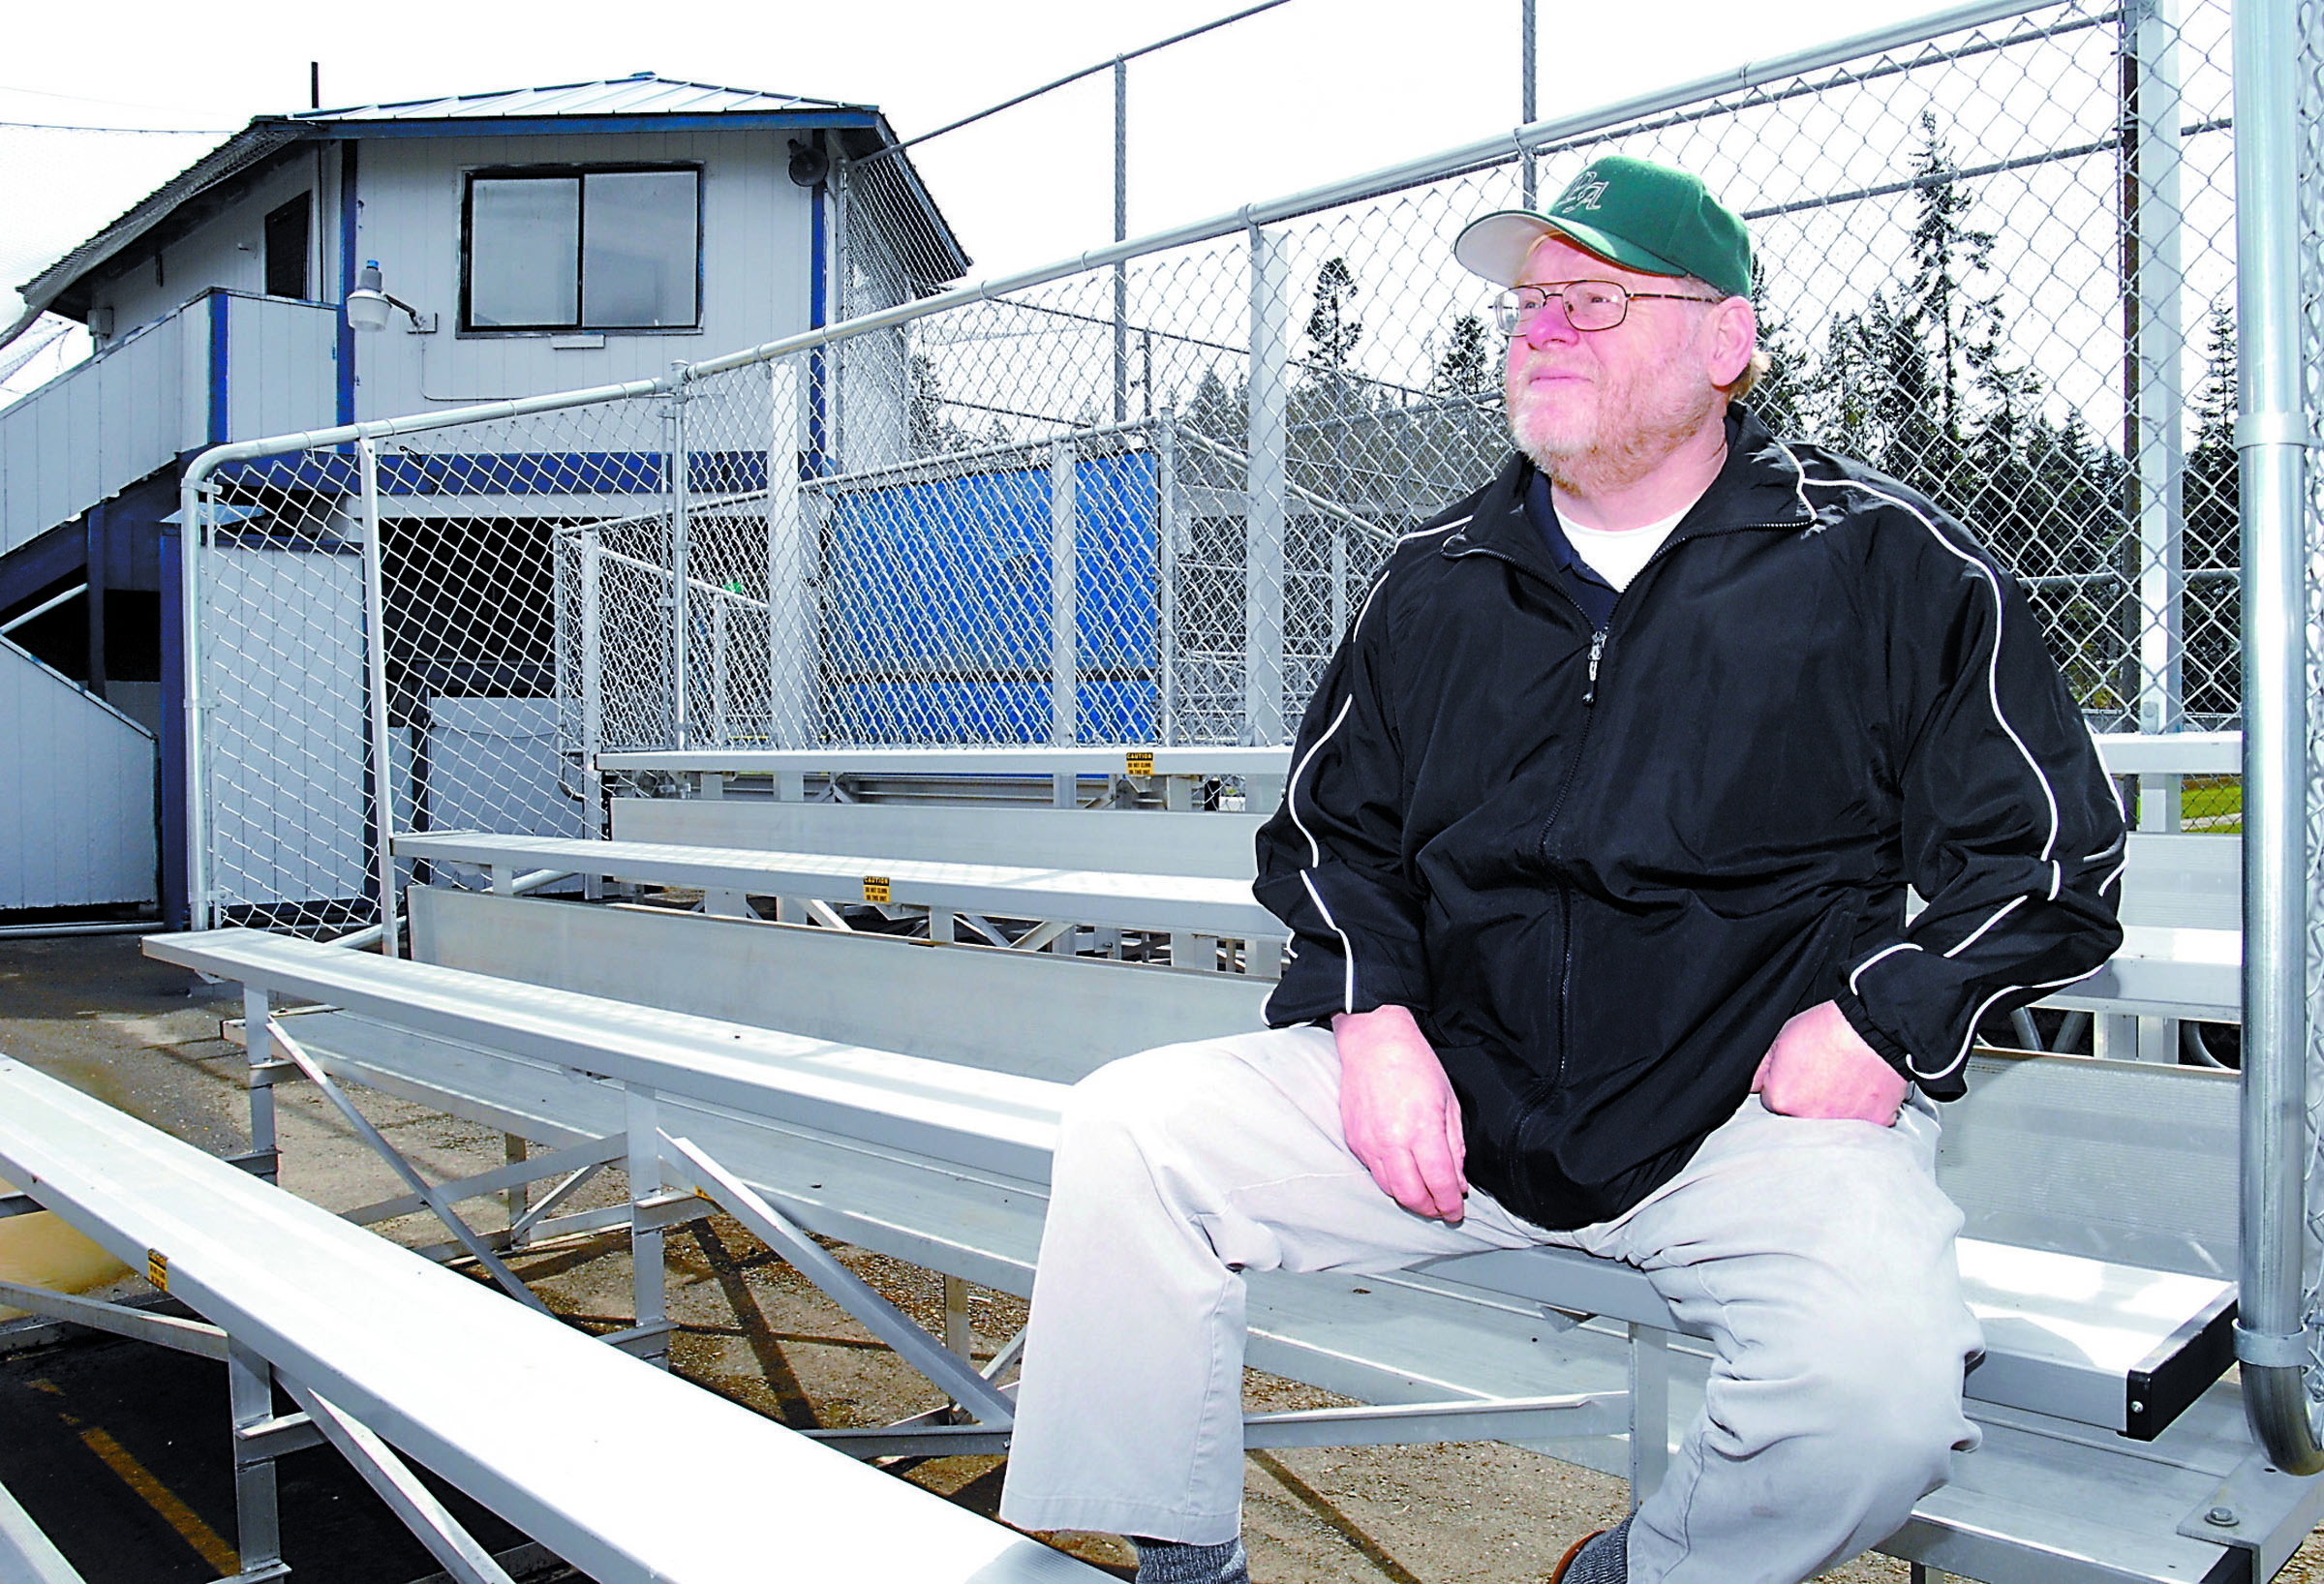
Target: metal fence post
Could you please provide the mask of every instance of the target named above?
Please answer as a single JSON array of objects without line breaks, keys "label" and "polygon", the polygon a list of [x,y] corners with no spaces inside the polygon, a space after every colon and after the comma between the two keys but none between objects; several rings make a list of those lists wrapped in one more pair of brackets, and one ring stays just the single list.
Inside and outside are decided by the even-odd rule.
[{"label": "metal fence post", "polygon": [[[2134,323],[2128,349],[2132,375],[2128,439],[2138,484],[2141,614],[2138,729],[2151,733],[2178,730],[2184,707],[2184,441],[2181,168],[2183,164],[2177,18],[2168,0],[2143,0],[2125,11],[2125,181],[2133,211],[2127,242],[2132,254],[2128,284]],[[2141,777],[2141,828],[2176,829],[2178,778],[2155,789],[2160,807],[2147,807],[2150,777]]]},{"label": "metal fence post", "polygon": [[1156,415],[1153,439],[1156,462],[1157,673],[1156,731],[1158,744],[1174,745],[1178,741],[1177,718],[1177,660],[1178,543],[1177,418],[1174,410],[1166,407]]},{"label": "metal fence post", "polygon": [[394,827],[393,768],[389,753],[389,707],[385,672],[382,529],[379,506],[377,445],[369,437],[356,443],[363,531],[363,567],[369,733],[373,765],[374,853],[379,890],[382,957],[400,956],[392,836]]},{"label": "metal fence post", "polygon": [[1249,230],[1250,272],[1248,423],[1244,555],[1245,611],[1242,742],[1265,746],[1284,741],[1284,604],[1289,378],[1290,304],[1286,281],[1286,242],[1255,225]]},{"label": "metal fence post", "polygon": [[2250,1426],[2277,1465],[2299,1475],[2324,1469],[2307,1379],[2313,1362],[2305,1308],[2308,1019],[2306,943],[2307,704],[2305,447],[2313,437],[2302,405],[2296,0],[2238,0],[2233,15],[2236,198],[2241,395],[2237,424],[2244,592],[2244,1026],[2238,1353]]},{"label": "metal fence post", "polygon": [[604,695],[604,629],[602,600],[602,549],[598,531],[593,527],[577,537],[580,559],[580,630],[583,782],[588,811],[584,824],[584,834],[593,839],[600,836],[603,807],[602,777],[596,758],[603,746]]},{"label": "metal fence post", "polygon": [[204,773],[205,747],[203,727],[201,575],[206,547],[208,475],[198,461],[188,472],[181,486],[179,585],[183,687],[185,773],[184,814],[186,833],[188,928],[195,931],[213,927],[210,886],[209,791]]},{"label": "metal fence post", "polygon": [[1075,743],[1078,732],[1078,556],[1077,552],[1076,446],[1071,438],[1055,442],[1052,447],[1050,511],[1052,742],[1060,746]]},{"label": "metal fence post", "polygon": [[809,617],[807,502],[801,479],[801,459],[808,449],[799,368],[792,359],[779,359],[769,363],[770,419],[768,453],[767,567],[769,610],[769,734],[771,746],[806,747],[811,736],[808,684],[814,644]]},{"label": "metal fence post", "polygon": [[[1127,124],[1126,119],[1127,59],[1117,55],[1114,63],[1115,109],[1115,132],[1114,241],[1120,242],[1127,238]],[[1117,425],[1127,422],[1127,346],[1128,340],[1126,261],[1117,261],[1113,267],[1113,422]]]},{"label": "metal fence post", "polygon": [[671,512],[670,546],[672,623],[670,638],[672,671],[671,718],[673,746],[680,748],[691,746],[688,675],[690,617],[688,487],[685,366],[680,363],[678,377],[672,383],[665,417],[668,440],[668,486]]}]

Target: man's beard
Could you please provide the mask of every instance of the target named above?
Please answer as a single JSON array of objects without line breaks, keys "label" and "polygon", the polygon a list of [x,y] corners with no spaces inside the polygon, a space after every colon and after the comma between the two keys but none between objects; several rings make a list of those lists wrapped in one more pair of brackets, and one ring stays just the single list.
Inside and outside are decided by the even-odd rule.
[{"label": "man's beard", "polygon": [[1510,403],[1511,431],[1517,448],[1561,489],[1583,498],[1629,486],[1651,474],[1681,443],[1697,434],[1719,408],[1719,392],[1707,387],[1700,391],[1653,391],[1651,405],[1630,404],[1634,410],[1618,432],[1612,433],[1603,403],[1594,415],[1589,435],[1568,439],[1545,435],[1530,440],[1522,431],[1517,403]]}]

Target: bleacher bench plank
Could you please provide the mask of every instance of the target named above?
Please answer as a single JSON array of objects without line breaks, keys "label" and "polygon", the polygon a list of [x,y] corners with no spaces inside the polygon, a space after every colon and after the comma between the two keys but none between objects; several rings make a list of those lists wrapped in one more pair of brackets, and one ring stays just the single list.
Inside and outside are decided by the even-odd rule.
[{"label": "bleacher bench plank", "polygon": [[508,868],[553,869],[689,888],[949,909],[1018,919],[1064,920],[1104,928],[1193,931],[1240,937],[1279,938],[1284,927],[1252,898],[1248,883],[1195,875],[1137,873],[896,859],[880,854],[841,855],[472,833],[432,833],[393,838],[397,857]]},{"label": "bleacher bench plank", "polygon": [[793,803],[763,799],[623,799],[612,801],[611,833],[615,840],[821,853],[877,853],[896,859],[1200,875],[1249,883],[1255,868],[1255,838],[1264,816],[1234,812],[1202,813],[912,805]]},{"label": "bleacher bench plank", "polygon": [[0,1056],[0,1164],[43,1203],[134,1268],[148,1268],[148,1250],[166,1256],[168,1290],[273,1364],[605,1584],[647,1579],[720,1584],[764,1571],[766,1539],[760,1526],[731,1521],[740,1512],[780,1519],[784,1569],[801,1576],[923,1582],[935,1577],[1063,1581],[1097,1577],[1084,1566],[557,1324],[12,1060]]},{"label": "bleacher bench plank", "polygon": [[934,774],[1121,776],[1130,774],[1131,755],[1148,755],[1151,763],[1138,773],[1158,776],[1285,776],[1290,768],[1287,746],[1150,746],[1133,744],[1003,746],[745,748],[599,751],[596,760],[600,770],[751,776],[787,773],[879,776]]}]

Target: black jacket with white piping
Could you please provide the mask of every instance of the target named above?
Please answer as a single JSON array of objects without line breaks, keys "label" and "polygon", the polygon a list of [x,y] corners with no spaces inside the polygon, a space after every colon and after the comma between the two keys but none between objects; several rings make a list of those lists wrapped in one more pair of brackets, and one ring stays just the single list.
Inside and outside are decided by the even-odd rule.
[{"label": "black jacket with white piping", "polygon": [[[1666,1181],[1746,1096],[1758,1065],[1788,1018],[1831,998],[1871,1045],[1934,1097],[1958,1097],[1975,1024],[2094,972],[2121,942],[2115,916],[2125,834],[2117,798],[2022,594],[1970,535],[1919,495],[1857,464],[1775,438],[1736,407],[1723,472],[1596,629],[1568,594],[1522,503],[1532,465],[1514,457],[1489,485],[1402,538],[1323,678],[1296,742],[1285,804],[1260,834],[1257,898],[1296,931],[1295,955],[1268,1009],[1277,1026],[1394,1004],[1413,1010],[1462,1104],[1471,1181],[1536,1224],[1564,1229],[1611,1218]],[[1907,924],[1908,887],[1928,904]]]}]

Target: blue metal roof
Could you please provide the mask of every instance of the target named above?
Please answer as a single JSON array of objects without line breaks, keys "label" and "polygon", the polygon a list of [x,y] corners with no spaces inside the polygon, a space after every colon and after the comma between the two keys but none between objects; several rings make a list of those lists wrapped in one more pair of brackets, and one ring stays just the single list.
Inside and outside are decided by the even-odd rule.
[{"label": "blue metal roof", "polygon": [[583,116],[791,114],[820,110],[853,110],[877,114],[877,107],[671,79],[645,71],[623,78],[301,112],[288,119],[309,122],[342,123]]}]

